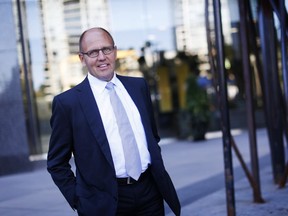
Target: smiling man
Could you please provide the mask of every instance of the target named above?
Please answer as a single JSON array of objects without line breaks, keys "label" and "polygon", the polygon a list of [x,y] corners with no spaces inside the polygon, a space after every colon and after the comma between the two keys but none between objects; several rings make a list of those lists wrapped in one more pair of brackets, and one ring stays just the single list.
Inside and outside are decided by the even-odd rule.
[{"label": "smiling man", "polygon": [[[159,145],[160,140],[155,123],[149,89],[146,82],[143,78],[128,77],[116,75],[115,70],[117,51],[114,41],[109,32],[102,28],[91,28],[82,34],[79,41],[79,57],[83,65],[88,70],[88,74],[82,83],[54,98],[52,108],[51,126],[52,130],[47,161],[48,169],[54,181],[72,208],[81,216],[110,216],[119,215],[132,216],[143,215],[147,216],[152,215],[159,216],[164,215],[164,199],[175,214],[180,216],[180,204],[174,186],[164,166]],[[77,172],[72,171],[69,162],[73,153]]]}]

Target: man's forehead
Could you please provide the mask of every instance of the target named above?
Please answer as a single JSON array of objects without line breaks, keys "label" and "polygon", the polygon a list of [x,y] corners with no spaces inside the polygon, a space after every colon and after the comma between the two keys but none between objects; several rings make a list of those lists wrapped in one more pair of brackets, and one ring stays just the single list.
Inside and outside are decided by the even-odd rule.
[{"label": "man's forehead", "polygon": [[83,38],[83,41],[89,42],[94,41],[98,39],[106,39],[110,41],[112,40],[108,34],[104,31],[100,29],[92,29],[88,30],[85,34]]}]

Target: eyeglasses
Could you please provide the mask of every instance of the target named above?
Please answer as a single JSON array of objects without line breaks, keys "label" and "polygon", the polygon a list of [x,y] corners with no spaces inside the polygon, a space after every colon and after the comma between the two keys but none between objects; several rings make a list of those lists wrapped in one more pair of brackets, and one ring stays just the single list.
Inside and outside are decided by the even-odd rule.
[{"label": "eyeglasses", "polygon": [[100,49],[97,49],[91,50],[87,52],[80,52],[81,54],[86,55],[91,58],[95,58],[99,56],[99,53],[101,50],[104,55],[108,55],[112,53],[115,48],[115,46],[110,46],[108,47],[104,47]]}]

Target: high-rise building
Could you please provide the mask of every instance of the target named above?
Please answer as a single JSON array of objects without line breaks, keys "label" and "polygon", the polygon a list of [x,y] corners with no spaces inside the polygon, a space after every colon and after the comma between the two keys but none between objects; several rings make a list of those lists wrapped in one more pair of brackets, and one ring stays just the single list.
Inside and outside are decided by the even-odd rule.
[{"label": "high-rise building", "polygon": [[52,100],[53,96],[64,90],[67,90],[81,81],[85,75],[82,70],[82,66],[78,58],[78,41],[81,34],[85,29],[97,26],[100,26],[109,29],[109,22],[108,5],[107,0],[96,1],[92,0],[51,0],[47,1],[42,1],[42,7],[45,43],[46,51],[46,78],[44,86],[45,86],[44,91],[47,99]]},{"label": "high-rise building", "polygon": [[[174,4],[175,30],[176,46],[177,50],[186,51],[197,54],[201,56],[206,55],[207,53],[206,25],[205,22],[205,0],[176,0],[171,2]],[[222,20],[223,24],[223,33],[226,37],[228,44],[231,40],[229,39],[230,31],[230,25],[229,10],[227,4],[227,0],[223,0],[221,3]]]}]

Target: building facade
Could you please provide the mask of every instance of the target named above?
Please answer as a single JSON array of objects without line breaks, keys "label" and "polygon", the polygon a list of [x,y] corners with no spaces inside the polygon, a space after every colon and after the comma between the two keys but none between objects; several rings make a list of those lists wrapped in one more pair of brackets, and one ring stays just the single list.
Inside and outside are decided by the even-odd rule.
[{"label": "building facade", "polygon": [[0,100],[1,105],[0,112],[0,144],[1,148],[0,157],[0,175],[33,169],[31,161],[42,156],[44,159],[47,151],[50,133],[49,121],[51,113],[51,103],[54,96],[70,88],[84,79],[85,75],[78,57],[78,40],[83,30],[95,26],[100,26],[109,29],[108,1],[104,0],[99,1],[89,0],[58,0],[40,1],[36,0],[22,1],[5,0],[0,2],[0,12],[5,18],[2,28],[6,30],[0,32],[1,45],[0,52],[1,57]]},{"label": "building facade", "polygon": [[[5,19],[1,26],[4,30],[0,32],[0,44],[1,66],[0,75],[0,175],[31,169],[31,161],[38,157],[45,159],[48,148],[50,129],[49,121],[51,114],[51,103],[54,96],[78,84],[86,75],[78,58],[78,40],[83,30],[96,26],[100,26],[112,31],[110,21],[110,5],[117,0],[5,0],[0,2],[0,13]],[[187,75],[190,69],[183,65],[177,65],[172,69],[169,64],[161,64],[164,57],[166,58],[168,52],[159,50],[156,45],[151,43],[146,49],[145,53],[140,55],[134,50],[122,50],[118,52],[119,70],[124,73],[128,72],[134,76],[141,76],[139,70],[140,58],[145,58],[146,65],[141,65],[153,77],[152,99],[158,102],[160,114],[170,113],[175,114],[178,110],[174,107],[182,108],[185,101],[183,94]],[[177,51],[183,51],[199,55],[204,62],[207,57],[207,47],[203,0],[167,0],[171,8],[171,21],[173,27],[160,36],[159,42],[174,29],[174,37],[170,35],[168,39],[174,38],[175,50],[170,51],[171,60]],[[232,23],[228,11],[237,10],[237,0],[222,0],[223,32],[227,43],[231,43],[231,27],[237,26],[238,20]],[[127,32],[134,40],[141,38],[138,30],[138,35]],[[128,7],[126,19],[132,19],[130,15]],[[137,14],[134,18],[141,21],[141,17]],[[151,1],[151,7],[156,3]],[[151,30],[147,26],[147,33]]]}]

